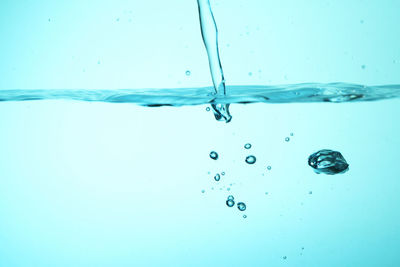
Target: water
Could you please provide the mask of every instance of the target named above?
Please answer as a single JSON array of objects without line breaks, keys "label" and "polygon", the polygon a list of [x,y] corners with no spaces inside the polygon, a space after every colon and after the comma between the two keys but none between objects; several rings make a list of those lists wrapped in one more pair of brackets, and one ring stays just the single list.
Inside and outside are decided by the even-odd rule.
[{"label": "water", "polygon": [[177,106],[211,104],[226,108],[224,104],[231,103],[247,104],[252,103],[296,103],[329,102],[335,103],[358,102],[373,101],[396,98],[400,98],[400,84],[374,86],[340,83],[318,84],[310,83],[312,84],[299,84],[272,86],[227,86],[228,94],[220,96],[210,93],[213,87],[168,89],[144,89],[94,90],[65,90],[61,89],[33,90],[0,90],[0,101],[56,100],[74,100],[94,102],[125,103],[132,103],[150,107],[169,106]]},{"label": "water", "polygon": [[[204,44],[206,48],[208,57],[209,65],[215,92],[216,95],[226,95],[225,80],[219,54],[218,37],[218,30],[209,0],[197,0],[199,12],[201,32]],[[218,120],[223,120],[229,123],[232,118],[229,112],[229,103],[222,104],[218,103],[212,105],[214,112],[215,118]]]},{"label": "water", "polygon": [[[17,0],[0,2],[0,75],[0,207],[0,266],[350,266],[399,266],[400,214],[398,210],[400,184],[397,157],[399,146],[399,56],[398,3],[391,1],[350,2],[346,1],[301,3],[294,1],[211,1],[219,32],[219,51],[226,81],[225,94],[215,92],[200,31],[196,1],[117,1],[97,4],[72,0],[67,4],[29,1],[21,8]],[[350,166],[347,172],[334,175],[317,174],[308,164],[308,156],[325,148],[340,152]],[[213,104],[228,105],[233,117],[230,123],[218,123],[205,109]],[[246,163],[245,158],[251,154],[258,158],[254,165]],[[223,171],[227,173],[217,182],[212,178]],[[246,211],[239,211],[238,202],[246,204]],[[253,144],[249,151],[243,147],[246,143]],[[231,195],[233,203],[226,205]]]}]

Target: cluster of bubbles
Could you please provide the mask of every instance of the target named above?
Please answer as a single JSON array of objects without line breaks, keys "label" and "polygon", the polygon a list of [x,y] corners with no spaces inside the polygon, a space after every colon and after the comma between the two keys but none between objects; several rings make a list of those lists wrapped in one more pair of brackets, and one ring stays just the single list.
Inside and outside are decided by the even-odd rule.
[{"label": "cluster of bubbles", "polygon": [[[233,207],[235,204],[234,197],[231,195],[229,195],[226,201],[226,205],[229,207]],[[241,211],[245,211],[246,209],[246,204],[242,202],[238,202],[237,205],[238,209]],[[247,218],[247,215],[243,215],[243,218]]]}]

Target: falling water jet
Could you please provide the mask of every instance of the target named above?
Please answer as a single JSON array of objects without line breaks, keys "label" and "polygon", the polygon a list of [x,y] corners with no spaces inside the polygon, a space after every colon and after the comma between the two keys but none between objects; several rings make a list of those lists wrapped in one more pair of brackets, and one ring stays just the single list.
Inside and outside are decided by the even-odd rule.
[{"label": "falling water jet", "polygon": [[[197,0],[198,5],[200,22],[202,38],[207,52],[209,63],[210,70],[215,91],[214,94],[218,96],[226,96],[226,89],[224,76],[219,54],[218,41],[218,30],[211,7],[209,0]],[[215,118],[219,121],[231,122],[232,117],[229,111],[229,104],[211,104],[213,109]]]}]

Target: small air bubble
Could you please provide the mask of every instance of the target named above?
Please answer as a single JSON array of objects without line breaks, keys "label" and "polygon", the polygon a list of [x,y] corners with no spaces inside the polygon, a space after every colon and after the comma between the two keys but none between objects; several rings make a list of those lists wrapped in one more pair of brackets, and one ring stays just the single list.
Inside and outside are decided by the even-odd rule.
[{"label": "small air bubble", "polygon": [[227,199],[230,200],[234,200],[234,199],[233,195],[229,195]]},{"label": "small air bubble", "polygon": [[206,110],[207,112],[210,111],[210,107],[206,107]]},{"label": "small air bubble", "polygon": [[243,218],[247,218],[247,215],[243,215]]},{"label": "small air bubble", "polygon": [[219,156],[217,152],[213,151],[211,152],[210,153],[210,158],[214,160],[217,160]]},{"label": "small air bubble", "polygon": [[292,136],[293,138],[294,134],[293,132],[289,134],[291,135],[289,136]]},{"label": "small air bubble", "polygon": [[366,65],[361,65],[361,68],[364,69],[366,68]]},{"label": "small air bubble", "polygon": [[222,174],[224,177],[225,173],[226,172],[221,172],[221,176]]},{"label": "small air bubble", "polygon": [[253,146],[249,143],[246,143],[244,146],[245,149],[249,149]]},{"label": "small air bubble", "polygon": [[289,142],[290,140],[289,136],[288,138],[287,136],[285,139],[286,142]]},{"label": "small air bubble", "polygon": [[239,210],[242,211],[246,210],[246,206],[245,203],[241,202],[240,201],[237,205]]},{"label": "small air bubble", "polygon": [[188,70],[185,72],[186,76],[190,76],[191,75],[191,71]]},{"label": "small air bubble", "polygon": [[214,177],[214,179],[215,181],[219,181],[220,179],[220,174],[216,174]]},{"label": "small air bubble", "polygon": [[254,74],[251,72],[249,72],[248,75],[251,76]]},{"label": "small air bubble", "polygon": [[309,191],[310,196],[313,192],[311,191]]},{"label": "small air bubble", "polygon": [[204,188],[203,190],[201,190],[202,193],[206,193],[205,192]]},{"label": "small air bubble", "polygon": [[120,18],[117,18],[116,21],[119,22],[120,20]]},{"label": "small air bubble", "polygon": [[287,258],[287,256],[283,256],[283,259],[286,260]]},{"label": "small air bubble", "polygon": [[252,155],[248,155],[250,156],[247,156],[245,160],[246,162],[246,163],[250,164],[254,164],[256,161],[256,157]]},{"label": "small air bubble", "polygon": [[271,170],[272,167],[271,166],[267,166],[267,170]]}]

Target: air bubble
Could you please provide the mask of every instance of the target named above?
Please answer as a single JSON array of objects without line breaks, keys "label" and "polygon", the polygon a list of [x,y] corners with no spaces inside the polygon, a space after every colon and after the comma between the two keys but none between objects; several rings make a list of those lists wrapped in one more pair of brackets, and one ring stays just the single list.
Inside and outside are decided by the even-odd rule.
[{"label": "air bubble", "polygon": [[349,166],[344,158],[340,152],[330,150],[326,149],[323,149],[309,156],[308,161],[308,165],[312,167],[317,174],[322,173],[332,175],[346,172]]},{"label": "air bubble", "polygon": [[229,207],[233,207],[235,203],[234,200],[227,199],[229,200],[226,201],[226,205]]},{"label": "air bubble", "polygon": [[209,112],[210,111],[210,107],[206,107],[206,111]]},{"label": "air bubble", "polygon": [[243,218],[247,218],[247,215],[243,215]]},{"label": "air bubble", "polygon": [[271,170],[272,167],[271,166],[267,166],[267,170]]},{"label": "air bubble", "polygon": [[249,149],[253,146],[249,143],[246,143],[244,146],[245,149]]},{"label": "air bubble", "polygon": [[241,202],[240,201],[237,205],[239,210],[242,211],[246,210],[246,206],[245,203]]},{"label": "air bubble", "polygon": [[221,176],[222,174],[224,177],[225,173],[226,172],[221,172]]},{"label": "air bubble", "polygon": [[256,161],[256,157],[252,155],[248,155],[250,156],[247,156],[245,160],[246,162],[246,163],[250,164],[254,164]]},{"label": "air bubble", "polygon": [[188,70],[185,72],[186,76],[190,76],[191,75],[191,71]]},{"label": "air bubble", "polygon": [[285,139],[286,142],[289,142],[290,140],[289,136],[288,138],[287,136]]},{"label": "air bubble", "polygon": [[218,158],[219,157],[217,152],[213,151],[211,152],[210,153],[210,158],[214,160],[217,160]]},{"label": "air bubble", "polygon": [[234,197],[231,195],[229,195],[227,199],[230,200],[234,200]]},{"label": "air bubble", "polygon": [[214,177],[214,179],[215,181],[219,181],[220,179],[220,174],[216,174]]}]

